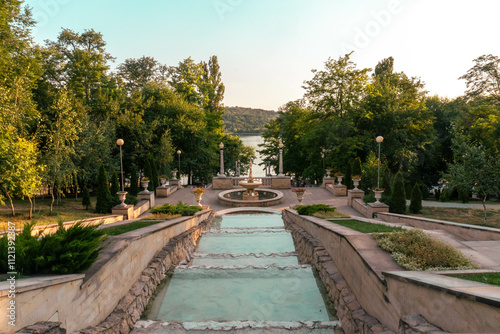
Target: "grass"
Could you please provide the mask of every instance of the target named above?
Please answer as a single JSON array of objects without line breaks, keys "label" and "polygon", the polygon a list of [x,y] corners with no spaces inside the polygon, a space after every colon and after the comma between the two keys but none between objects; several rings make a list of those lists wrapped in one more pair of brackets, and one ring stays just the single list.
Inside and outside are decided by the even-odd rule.
[{"label": "grass", "polygon": [[423,231],[418,229],[412,229],[398,232],[375,234],[373,236],[377,242],[378,246],[392,254],[393,259],[402,267],[409,270],[437,270],[476,269],[479,267],[461,252],[450,245],[439,240],[433,239]]},{"label": "grass", "polygon": [[346,218],[350,218],[352,216],[335,211],[331,211],[327,212],[323,211],[321,211],[313,213],[313,216],[324,219]]},{"label": "grass", "polygon": [[180,217],[182,216],[180,214],[162,213],[155,213],[157,214],[152,214],[148,217],[141,219],[144,220],[169,220]]},{"label": "grass", "polygon": [[399,227],[392,227],[382,224],[368,223],[355,220],[337,220],[332,222],[333,223],[347,227],[363,233],[378,233],[389,232],[402,231],[403,229]]},{"label": "grass", "polygon": [[[66,198],[61,200],[61,204],[59,205],[54,204],[53,209],[53,215],[50,217],[50,206],[51,200],[50,196],[46,196],[44,199],[38,198],[35,202],[34,218],[36,221],[36,225],[44,225],[57,223],[61,220],[65,222],[70,221],[80,220],[88,218],[103,216],[102,214],[94,213],[92,209],[88,210],[85,210],[81,203],[81,198],[80,196],[77,202],[74,198]],[[4,206],[0,206],[0,232],[7,228],[8,222],[13,222],[16,224],[16,228],[22,228],[29,220],[29,200],[14,200],[14,204],[16,216],[12,217],[9,203],[7,201]],[[95,207],[96,197],[91,198],[92,207]]]},{"label": "grass", "polygon": [[153,220],[140,220],[142,221],[137,221],[130,223],[122,225],[106,228],[103,229],[107,235],[112,236],[114,236],[129,232],[135,230],[156,224],[161,222],[163,221]]},{"label": "grass", "polygon": [[479,282],[487,284],[500,286],[500,273],[478,273],[474,274],[450,274],[445,276],[449,276],[467,280],[472,281]]},{"label": "grass", "polygon": [[[483,226],[483,217],[484,213],[482,209],[451,208],[427,207],[423,207],[421,214],[411,214],[416,216],[448,221],[472,225],[479,225]],[[500,210],[492,210],[490,208],[487,212],[487,222],[486,226],[500,228]]]}]

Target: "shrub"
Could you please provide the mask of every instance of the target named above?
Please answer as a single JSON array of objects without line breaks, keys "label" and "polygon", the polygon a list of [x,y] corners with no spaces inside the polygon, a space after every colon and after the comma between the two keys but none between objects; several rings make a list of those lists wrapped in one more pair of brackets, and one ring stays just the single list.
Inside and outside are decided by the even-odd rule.
[{"label": "shrub", "polygon": [[394,182],[392,189],[391,201],[390,212],[400,214],[405,214],[406,210],[406,197],[404,181],[402,173],[398,172],[395,177]]},{"label": "shrub", "polygon": [[295,208],[300,215],[312,215],[317,212],[321,211],[326,212],[334,212],[336,209],[324,204],[317,204],[313,205],[306,205],[298,206]]},{"label": "shrub", "polygon": [[150,159],[151,171],[152,171],[151,175],[151,179],[154,187],[153,191],[160,185],[159,180],[158,172],[157,169],[156,164],[153,159]]},{"label": "shrub", "polygon": [[[150,180],[152,180],[152,169],[149,158],[147,159],[145,163],[144,172],[144,176],[148,178]],[[154,186],[154,182],[149,181],[148,187],[147,190],[152,191],[154,191],[155,187]]]},{"label": "shrub", "polygon": [[424,231],[417,229],[412,229],[399,232],[377,234],[372,236],[377,240],[377,245],[383,249],[391,253],[394,260],[403,267],[409,270],[435,270],[458,269],[473,269],[478,267],[473,262],[462,253],[448,244],[441,241],[430,238]]},{"label": "shrub", "polygon": [[139,201],[137,197],[130,194],[127,194],[126,197],[125,203],[129,205],[134,205],[138,204]]},{"label": "shrub", "polygon": [[155,207],[150,210],[150,213],[155,214],[159,213],[174,214],[179,214],[183,216],[192,216],[196,213],[202,210],[202,208],[198,206],[190,206],[182,202],[178,202],[175,206],[167,203],[161,206]]},{"label": "shrub", "polygon": [[352,168],[352,161],[349,161],[347,164],[346,169],[345,176],[342,183],[349,189],[352,189],[353,187],[352,174],[351,172]]},{"label": "shrub", "polygon": [[[103,230],[97,230],[98,225],[90,226],[86,226],[79,222],[66,230],[61,221],[55,234],[31,236],[34,222],[25,225],[21,233],[16,236],[16,266],[20,274],[25,275],[66,274],[81,272],[89,268],[96,260],[102,244],[105,238]],[[0,254],[6,253],[5,245],[7,237],[5,234],[0,241]],[[9,271],[2,267],[7,263],[0,262],[1,268],[4,272]]]},{"label": "shrub", "polygon": [[351,172],[351,176],[361,176],[362,174],[362,167],[361,160],[358,156],[353,162]]},{"label": "shrub", "polygon": [[83,189],[82,202],[82,207],[83,205],[86,209],[87,210],[89,209],[91,205],[91,201],[89,192],[87,186],[85,185]]},{"label": "shrub", "polygon": [[422,210],[422,194],[420,188],[418,184],[415,184],[411,193],[411,200],[410,204],[409,209],[410,212],[416,214],[420,213]]},{"label": "shrub", "polygon": [[115,170],[113,173],[111,179],[111,187],[110,192],[112,196],[113,196],[117,195],[117,191],[118,192],[121,190],[120,183],[118,176],[118,175]]},{"label": "shrub", "polygon": [[134,165],[131,169],[131,175],[130,182],[131,182],[129,194],[136,197],[139,191],[139,187],[138,183],[139,183],[137,167],[135,166]]},{"label": "shrub", "polygon": [[99,172],[98,180],[97,193],[96,212],[101,213],[106,213],[110,212],[113,205],[113,199],[109,188],[109,184],[105,169],[103,165],[101,165]]},{"label": "shrub", "polygon": [[374,193],[370,191],[370,192],[366,194],[363,198],[363,201],[366,203],[372,203],[376,202],[375,194]]}]

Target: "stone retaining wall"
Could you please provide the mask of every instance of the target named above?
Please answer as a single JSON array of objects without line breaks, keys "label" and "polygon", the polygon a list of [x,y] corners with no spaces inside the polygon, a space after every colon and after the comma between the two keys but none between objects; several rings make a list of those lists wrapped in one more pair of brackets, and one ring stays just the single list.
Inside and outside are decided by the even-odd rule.
[{"label": "stone retaining wall", "polygon": [[406,224],[413,227],[430,230],[437,230],[435,229],[443,230],[464,240],[469,241],[489,241],[500,240],[500,229],[483,226],[471,225],[433,219],[411,216],[389,213],[376,213],[376,217],[387,222],[394,223]]}]

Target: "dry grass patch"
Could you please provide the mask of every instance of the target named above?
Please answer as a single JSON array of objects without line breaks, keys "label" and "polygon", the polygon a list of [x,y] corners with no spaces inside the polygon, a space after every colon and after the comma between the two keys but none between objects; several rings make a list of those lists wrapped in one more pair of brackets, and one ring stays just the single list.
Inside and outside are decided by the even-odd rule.
[{"label": "dry grass patch", "polygon": [[[415,216],[448,221],[466,224],[483,226],[483,217],[484,213],[482,209],[451,208],[429,207],[423,207],[421,214],[415,214]],[[500,210],[487,210],[487,226],[498,228],[500,228]]]},{"label": "dry grass patch", "polygon": [[151,214],[151,215],[147,217],[142,219],[143,220],[169,220],[180,217],[182,216],[180,214],[162,213],[154,213],[156,214]]},{"label": "dry grass patch", "polygon": [[318,212],[313,213],[313,216],[324,219],[332,219],[345,218],[349,218],[352,216],[335,211],[331,211],[327,212],[323,211],[320,211]]}]

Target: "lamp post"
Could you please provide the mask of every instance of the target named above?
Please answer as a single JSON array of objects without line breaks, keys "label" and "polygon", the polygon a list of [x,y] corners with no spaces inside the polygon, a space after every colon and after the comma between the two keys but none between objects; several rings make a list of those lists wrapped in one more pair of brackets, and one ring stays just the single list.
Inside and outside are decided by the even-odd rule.
[{"label": "lamp post", "polygon": [[220,152],[220,170],[219,177],[225,177],[224,171],[224,167],[223,152],[224,144],[222,142],[219,144]]},{"label": "lamp post", "polygon": [[178,149],[176,153],[178,154],[178,174],[177,179],[180,180],[181,171],[180,168],[180,159],[181,151],[179,150]]},{"label": "lamp post", "polygon": [[380,167],[381,163],[380,159],[381,143],[382,143],[384,139],[382,136],[378,136],[377,138],[376,136],[376,142],[377,140],[379,150],[378,151],[378,173],[377,188],[380,188]]},{"label": "lamp post", "polygon": [[121,177],[121,191],[117,193],[121,202],[120,207],[124,207],[127,205],[123,202],[125,201],[127,192],[124,191],[124,179],[123,168],[122,151],[122,147],[124,144],[124,140],[122,139],[118,139],[116,142],[120,149],[120,157]]},{"label": "lamp post", "polygon": [[284,176],[283,171],[283,148],[284,146],[282,142],[280,140],[279,147],[279,172],[278,176]]}]

